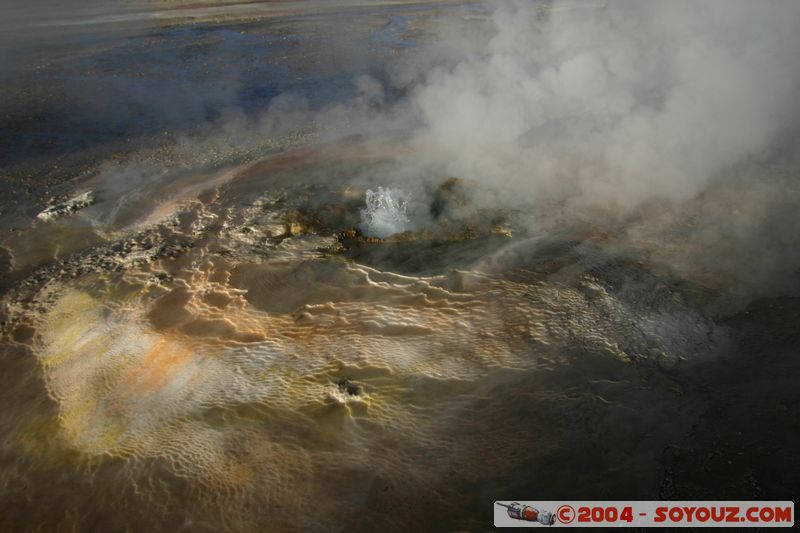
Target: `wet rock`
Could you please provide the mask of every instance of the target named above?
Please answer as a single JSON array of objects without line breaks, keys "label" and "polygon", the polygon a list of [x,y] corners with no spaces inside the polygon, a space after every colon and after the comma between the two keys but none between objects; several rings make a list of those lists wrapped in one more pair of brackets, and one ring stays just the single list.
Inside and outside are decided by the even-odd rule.
[{"label": "wet rock", "polygon": [[263,226],[262,230],[265,235],[272,238],[279,238],[287,235],[287,226],[282,223],[268,223]]},{"label": "wet rock", "polygon": [[305,234],[313,232],[314,228],[318,221],[312,216],[306,213],[296,210],[285,213],[284,218],[286,226],[286,234],[293,236]]},{"label": "wet rock", "polygon": [[166,272],[160,271],[153,274],[150,279],[150,282],[156,285],[163,285],[171,283],[173,280],[173,276],[172,276]]},{"label": "wet rock", "polygon": [[357,396],[362,394],[363,392],[362,386],[352,381],[348,378],[343,378],[337,381],[337,386],[340,391],[347,394],[351,396]]},{"label": "wet rock", "polygon": [[431,215],[434,219],[438,219],[444,215],[450,206],[454,204],[461,204],[466,203],[462,189],[462,182],[457,178],[449,178],[440,185],[435,192],[433,200],[430,206],[430,211]]},{"label": "wet rock", "polygon": [[341,232],[337,234],[337,239],[341,242],[353,240],[358,239],[362,237],[361,231],[357,228],[351,228]]},{"label": "wet rock", "polygon": [[37,215],[37,219],[48,221],[58,218],[70,215],[75,212],[91,205],[94,203],[94,195],[92,191],[88,191],[64,201],[55,204],[48,207]]},{"label": "wet rock", "polygon": [[506,225],[497,225],[490,228],[490,233],[494,235],[498,235],[506,237],[513,237],[513,230],[510,226]]}]

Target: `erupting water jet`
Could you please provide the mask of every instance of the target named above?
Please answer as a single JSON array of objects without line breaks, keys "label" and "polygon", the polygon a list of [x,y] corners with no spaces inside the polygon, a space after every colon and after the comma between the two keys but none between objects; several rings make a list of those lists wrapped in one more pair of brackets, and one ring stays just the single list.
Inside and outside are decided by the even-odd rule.
[{"label": "erupting water jet", "polygon": [[383,238],[406,231],[409,227],[410,220],[407,215],[408,203],[408,197],[402,190],[379,187],[375,191],[368,189],[366,193],[366,207],[361,212],[361,228],[366,235]]}]

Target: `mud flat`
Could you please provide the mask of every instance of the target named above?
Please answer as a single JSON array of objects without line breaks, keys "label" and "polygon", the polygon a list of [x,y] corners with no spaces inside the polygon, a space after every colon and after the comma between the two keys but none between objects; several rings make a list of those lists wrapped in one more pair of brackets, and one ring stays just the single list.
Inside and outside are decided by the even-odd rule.
[{"label": "mud flat", "polygon": [[[4,514],[7,525],[29,525],[28,511],[38,517],[36,524],[84,527],[68,510],[77,506],[109,528],[124,520],[142,527],[171,527],[189,519],[241,530],[257,529],[266,520],[282,529],[323,528],[342,523],[358,528],[365,516],[384,527],[479,527],[488,519],[480,504],[482,492],[577,491],[578,497],[635,490],[656,497],[704,497],[713,492],[741,498],[770,494],[795,481],[773,470],[773,454],[785,453],[770,439],[729,440],[744,428],[731,412],[754,416],[764,408],[771,364],[792,365],[778,353],[791,349],[792,339],[777,331],[796,315],[794,300],[759,304],[725,319],[707,311],[720,289],[683,278],[644,257],[621,251],[625,230],[574,225],[539,237],[519,214],[504,213],[504,233],[492,231],[500,214],[469,210],[452,195],[443,200],[436,188],[452,188],[452,180],[433,181],[427,196],[439,217],[425,228],[384,239],[367,238],[356,227],[365,202],[363,182],[316,181],[316,172],[351,177],[357,168],[381,168],[381,161],[344,161],[329,147],[317,156],[305,149],[303,162],[286,166],[287,154],[204,177],[153,200],[125,206],[134,219],[107,200],[47,223],[48,232],[76,217],[106,221],[97,244],[40,266],[5,293],[4,360],[22,379],[8,385],[4,425],[10,436],[2,471],[28,488],[3,496],[27,514]],[[726,471],[712,487],[693,470],[707,453],[719,458],[709,468],[724,469],[728,461],[754,460],[736,474]],[[71,484],[43,483],[47,473],[66,471]],[[580,489],[558,473],[580,471]],[[746,391],[755,400],[724,407]],[[72,483],[91,483],[97,489],[67,490]],[[741,370],[754,376],[744,384],[733,377]],[[768,431],[769,438],[784,443],[788,435]],[[788,410],[792,393],[777,393]],[[397,514],[370,511],[392,504]],[[463,515],[464,496],[476,513]],[[312,516],[303,513],[310,505],[325,512]],[[442,507],[451,510],[459,519],[442,518]],[[140,506],[159,511],[140,515]]]}]

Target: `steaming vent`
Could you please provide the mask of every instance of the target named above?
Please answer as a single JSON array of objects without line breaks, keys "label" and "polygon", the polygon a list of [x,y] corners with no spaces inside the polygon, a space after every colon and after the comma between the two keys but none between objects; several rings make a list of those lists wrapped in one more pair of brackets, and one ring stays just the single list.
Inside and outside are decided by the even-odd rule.
[{"label": "steaming vent", "polygon": [[384,238],[394,234],[401,233],[407,230],[410,222],[407,212],[408,206],[408,197],[402,190],[379,187],[375,191],[368,189],[366,193],[366,206],[361,212],[361,229],[366,235]]}]

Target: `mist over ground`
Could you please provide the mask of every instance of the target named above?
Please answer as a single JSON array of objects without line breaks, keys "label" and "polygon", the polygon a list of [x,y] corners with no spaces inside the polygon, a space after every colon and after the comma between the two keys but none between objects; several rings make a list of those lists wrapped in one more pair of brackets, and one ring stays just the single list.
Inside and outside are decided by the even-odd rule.
[{"label": "mist over ground", "polygon": [[[649,223],[633,223],[629,231],[633,246],[643,246],[682,270],[705,270],[734,280],[759,294],[797,286],[798,243],[797,187],[784,171],[797,165],[800,74],[796,53],[800,48],[800,6],[790,0],[759,4],[744,1],[672,2],[512,2],[489,3],[475,16],[489,18],[489,26],[461,18],[443,21],[432,49],[391,72],[387,83],[401,86],[406,96],[391,106],[386,129],[397,127],[398,117],[415,117],[411,142],[418,157],[435,171],[480,183],[484,190],[473,199],[480,205],[561,205],[559,224],[579,216],[603,227],[604,219],[640,215]],[[673,247],[667,234],[677,225],[688,226]],[[362,97],[377,99],[380,91],[371,86]],[[644,232],[652,242],[637,242]]]},{"label": "mist over ground", "polygon": [[784,288],[785,282],[796,288],[797,270],[797,247],[797,187],[776,175],[797,163],[800,67],[794,56],[800,48],[800,7],[794,2],[623,2],[601,4],[573,3],[501,2],[492,5],[492,31],[477,41],[466,31],[451,31],[444,64],[426,71],[412,90],[412,107],[423,123],[415,138],[424,155],[430,150],[448,173],[486,183],[496,196],[490,200],[504,204],[564,202],[567,215],[593,206],[619,217],[638,209],[668,225],[687,223],[692,227],[682,235],[677,261],[691,261],[739,279]]}]

